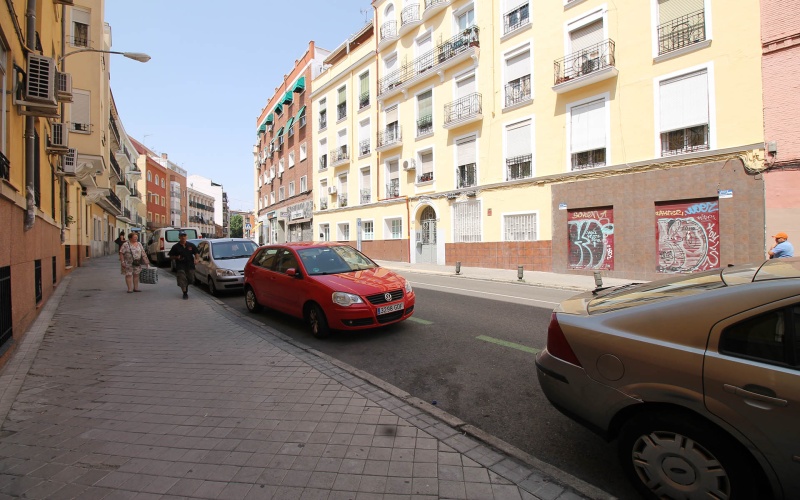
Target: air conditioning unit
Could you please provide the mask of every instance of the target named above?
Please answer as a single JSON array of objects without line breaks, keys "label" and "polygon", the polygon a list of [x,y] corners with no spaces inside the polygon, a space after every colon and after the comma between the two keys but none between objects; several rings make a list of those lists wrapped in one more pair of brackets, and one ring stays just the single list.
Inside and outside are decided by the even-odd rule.
[{"label": "air conditioning unit", "polygon": [[27,63],[28,70],[25,85],[24,100],[37,103],[45,105],[57,106],[55,87],[55,79],[56,69],[54,59],[33,53],[28,53],[27,58]]},{"label": "air conditioning unit", "polygon": [[69,149],[67,145],[68,141],[68,132],[64,123],[51,123],[51,131],[47,147],[49,152],[61,152],[66,153]]},{"label": "air conditioning unit", "polygon": [[415,159],[411,158],[408,159],[404,160],[403,159],[402,166],[403,170],[414,170],[416,165],[415,164]]},{"label": "air conditioning unit", "polygon": [[73,148],[69,148],[66,155],[64,155],[62,162],[62,167],[65,174],[76,174],[77,158],[77,149]]},{"label": "air conditioning unit", "polygon": [[336,186],[329,186],[327,189],[328,194],[332,195],[337,193],[337,189]]},{"label": "air conditioning unit", "polygon": [[56,72],[56,96],[58,101],[63,102],[72,102],[73,100],[71,74],[67,73]]}]

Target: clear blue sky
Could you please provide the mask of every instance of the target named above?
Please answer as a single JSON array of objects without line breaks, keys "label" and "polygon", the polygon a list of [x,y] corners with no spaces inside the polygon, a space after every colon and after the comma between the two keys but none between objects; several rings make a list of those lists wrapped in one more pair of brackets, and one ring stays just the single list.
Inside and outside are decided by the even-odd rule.
[{"label": "clear blue sky", "polygon": [[106,21],[112,29],[112,51],[147,52],[153,59],[144,64],[118,56],[111,56],[111,86],[126,133],[157,152],[169,154],[169,159],[189,172],[207,177],[222,185],[228,194],[230,209],[253,210],[254,197],[252,148],[256,141],[257,117],[276,87],[313,40],[319,47],[332,50],[366,23],[365,15],[372,18],[371,0],[303,0],[287,1],[265,0],[236,0],[225,2],[202,0],[111,0],[106,2]]}]

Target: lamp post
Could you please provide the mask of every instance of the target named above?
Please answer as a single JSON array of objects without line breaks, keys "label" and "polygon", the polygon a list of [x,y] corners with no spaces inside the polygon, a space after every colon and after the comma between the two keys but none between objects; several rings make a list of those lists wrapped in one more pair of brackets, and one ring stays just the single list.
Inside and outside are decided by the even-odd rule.
[{"label": "lamp post", "polygon": [[152,58],[148,54],[135,52],[130,52],[112,51],[89,48],[84,48],[63,55],[59,60],[60,65],[66,57],[79,53],[90,52],[112,54],[117,54],[122,55],[127,58],[135,60],[143,63],[147,62]]}]

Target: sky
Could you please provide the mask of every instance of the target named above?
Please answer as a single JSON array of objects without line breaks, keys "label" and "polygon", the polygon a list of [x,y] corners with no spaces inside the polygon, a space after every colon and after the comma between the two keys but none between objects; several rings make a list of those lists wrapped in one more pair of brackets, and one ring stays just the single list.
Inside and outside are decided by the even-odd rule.
[{"label": "sky", "polygon": [[167,153],[170,160],[193,174],[204,176],[222,185],[228,196],[230,209],[251,211],[254,207],[254,184],[253,147],[257,140],[257,118],[276,88],[306,50],[311,39],[319,47],[332,50],[361,28],[374,15],[370,0],[233,0],[229,3],[205,0],[107,0],[105,4],[105,20],[111,27],[113,51],[144,52],[153,58],[144,64],[119,56],[111,56],[111,88],[126,133],[158,153]]}]

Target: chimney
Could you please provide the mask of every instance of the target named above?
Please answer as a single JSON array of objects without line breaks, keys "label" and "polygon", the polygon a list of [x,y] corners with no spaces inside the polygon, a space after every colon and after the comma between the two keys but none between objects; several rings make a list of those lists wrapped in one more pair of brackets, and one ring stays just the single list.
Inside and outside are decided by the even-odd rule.
[{"label": "chimney", "polygon": [[168,157],[167,153],[163,153],[162,152],[161,157],[166,160],[168,159]]}]

